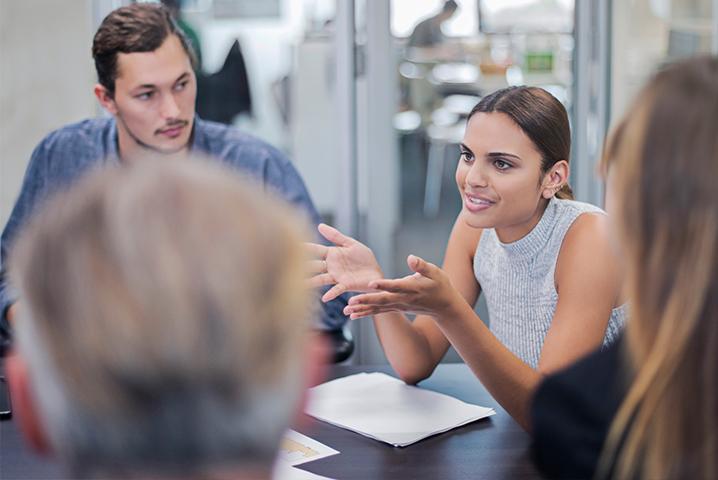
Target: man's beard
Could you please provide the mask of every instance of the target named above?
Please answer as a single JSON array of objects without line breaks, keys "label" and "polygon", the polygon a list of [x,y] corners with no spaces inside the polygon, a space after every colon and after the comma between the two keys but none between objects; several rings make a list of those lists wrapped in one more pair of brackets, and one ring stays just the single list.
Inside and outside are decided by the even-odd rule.
[{"label": "man's beard", "polygon": [[[168,155],[176,153],[181,151],[189,146],[192,136],[190,135],[186,143],[176,148],[166,149],[147,144],[141,140],[130,130],[123,117],[120,111],[118,110],[116,115],[120,120],[125,130],[137,145],[147,150],[158,153]],[[168,126],[182,124],[187,125],[190,123],[182,119],[169,123]]]}]

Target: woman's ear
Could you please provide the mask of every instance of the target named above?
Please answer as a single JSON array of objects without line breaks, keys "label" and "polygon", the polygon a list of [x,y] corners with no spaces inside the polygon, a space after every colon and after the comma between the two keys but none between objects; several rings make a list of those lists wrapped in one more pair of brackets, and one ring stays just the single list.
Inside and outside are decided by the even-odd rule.
[{"label": "woman's ear", "polygon": [[35,399],[33,395],[27,363],[20,353],[15,352],[4,358],[4,367],[7,378],[14,418],[25,440],[36,453],[43,455],[51,454],[50,444],[44,430],[40,416],[35,406]]},{"label": "woman's ear", "polygon": [[569,173],[569,168],[567,160],[560,160],[554,164],[548,173],[544,177],[542,184],[542,196],[547,199],[549,199],[556,194],[567,181]]}]

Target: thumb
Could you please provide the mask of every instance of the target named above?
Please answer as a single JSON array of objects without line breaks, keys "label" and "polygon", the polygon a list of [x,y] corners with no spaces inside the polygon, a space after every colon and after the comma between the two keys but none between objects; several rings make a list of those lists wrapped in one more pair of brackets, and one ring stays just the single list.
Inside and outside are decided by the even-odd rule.
[{"label": "thumb", "polygon": [[424,276],[431,278],[432,276],[432,269],[437,267],[427,262],[419,257],[412,254],[407,257],[407,263],[411,270]]}]

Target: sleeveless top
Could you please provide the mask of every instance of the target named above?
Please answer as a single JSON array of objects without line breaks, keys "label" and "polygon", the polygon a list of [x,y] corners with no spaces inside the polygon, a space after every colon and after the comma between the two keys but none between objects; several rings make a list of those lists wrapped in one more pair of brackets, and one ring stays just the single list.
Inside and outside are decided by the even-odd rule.
[{"label": "sleeveless top", "polygon": [[[563,200],[552,197],[541,219],[531,232],[524,237],[512,243],[501,243],[494,229],[483,229],[474,258],[474,272],[487,301],[490,330],[507,348],[533,368],[537,368],[543,344],[554,314],[558,298],[554,278],[556,264],[565,234],[576,218],[583,213],[592,212],[606,214],[599,207],[571,200]],[[603,346],[607,346],[619,335],[627,315],[627,303],[612,310]]]}]

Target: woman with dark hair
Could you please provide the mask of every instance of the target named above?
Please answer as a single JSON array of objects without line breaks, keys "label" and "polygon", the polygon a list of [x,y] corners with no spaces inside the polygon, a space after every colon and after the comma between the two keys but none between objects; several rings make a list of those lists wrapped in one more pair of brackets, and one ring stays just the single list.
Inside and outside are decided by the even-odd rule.
[{"label": "woman with dark hair", "polygon": [[[570,130],[564,106],[544,90],[534,87],[509,87],[483,98],[470,114],[455,178],[464,202],[449,239],[442,270],[411,254],[407,262],[415,274],[402,279],[386,280],[370,249],[323,224],[319,229],[336,247],[313,246],[314,253],[322,259],[314,263],[315,271],[322,272],[309,281],[313,286],[335,284],[322,299],[326,301],[348,290],[366,293],[352,298],[345,311],[353,319],[372,314],[380,341],[391,364],[405,382],[412,384],[429,377],[451,344],[498,402],[528,431],[528,402],[545,375],[564,368],[591,351],[612,342],[624,322],[625,308],[619,294],[622,276],[620,265],[610,247],[606,216],[599,208],[572,200],[572,193],[566,182],[569,174]],[[489,309],[490,329],[477,317],[472,308],[483,290]],[[403,314],[418,314],[413,323]]]},{"label": "woman with dark hair", "polygon": [[537,461],[546,475],[562,478],[677,479],[718,479],[718,187],[715,182],[718,177],[718,58],[702,57],[677,63],[658,73],[638,97],[608,141],[602,165],[607,184],[606,205],[615,226],[617,242],[626,266],[626,288],[632,299],[631,312],[624,338],[609,349],[596,353],[563,372],[546,380],[537,393],[532,413]]}]

